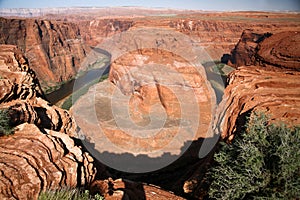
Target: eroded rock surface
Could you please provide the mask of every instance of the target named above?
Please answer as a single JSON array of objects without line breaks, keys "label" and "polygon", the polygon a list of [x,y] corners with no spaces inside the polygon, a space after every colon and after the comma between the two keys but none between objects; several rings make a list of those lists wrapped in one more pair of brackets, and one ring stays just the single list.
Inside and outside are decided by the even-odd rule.
[{"label": "eroded rock surface", "polygon": [[80,31],[77,25],[69,22],[67,23],[60,21],[39,20],[33,19],[10,19],[0,18],[0,44],[6,44],[17,45],[25,54],[31,67],[35,72],[43,85],[52,85],[50,84],[67,80],[74,76],[79,68],[82,61],[86,54],[86,47],[82,44]]},{"label": "eroded rock surface", "polygon": [[148,199],[150,200],[155,199],[153,200],[167,199],[177,200],[181,200],[185,199],[178,196],[177,196],[170,192],[164,190],[156,186],[148,185],[140,183],[138,183],[126,180],[119,179],[115,180],[109,179],[108,180],[96,181],[92,184],[91,188],[91,192],[97,192],[101,194],[105,199],[110,200],[126,200],[144,200]]},{"label": "eroded rock surface", "polygon": [[74,187],[90,183],[95,177],[96,171],[93,158],[87,153],[82,150],[80,146],[75,145],[73,140],[68,135],[50,130],[45,130],[47,133],[42,133],[35,125],[25,123],[16,127],[16,132],[11,136],[4,136],[0,137],[0,164],[1,168],[0,183],[0,195],[1,199],[15,198],[16,199],[36,199],[42,190],[57,189],[63,187]]},{"label": "eroded rock surface", "polygon": [[230,64],[236,67],[254,65],[267,67],[268,66],[275,66],[280,68],[293,69],[299,71],[300,65],[300,30],[295,29],[295,31],[280,32],[275,34],[269,33],[257,33],[252,30],[248,30],[244,31],[239,42],[233,50],[229,63]]},{"label": "eroded rock surface", "polygon": [[12,119],[10,124],[14,126],[27,122],[36,124],[39,128],[45,128],[69,134],[71,136],[75,136],[76,125],[72,117],[64,110],[50,104],[50,103],[43,99],[43,94],[41,90],[39,82],[34,72],[29,68],[27,60],[23,55],[19,49],[11,45],[0,45],[0,73],[1,77],[0,81],[1,87],[1,92],[0,96],[1,108],[8,108]]},{"label": "eroded rock surface", "polygon": [[0,70],[1,74],[0,81],[1,90],[0,97],[0,103],[7,102],[12,100],[19,99],[25,100],[43,96],[43,94],[40,88],[39,83],[35,74],[32,69],[29,68],[27,59],[23,56],[22,52],[16,46],[10,45],[0,45]]},{"label": "eroded rock surface", "polygon": [[[77,101],[73,108],[72,113],[86,138],[101,155],[99,159],[103,159],[102,155],[108,157],[104,162],[109,165],[110,159],[119,166],[111,166],[122,170],[137,171],[141,170],[150,171],[152,166],[158,169],[175,160],[186,150],[185,144],[194,140],[211,137],[211,121],[215,103],[215,95],[206,77],[204,69],[200,66],[196,67],[175,53],[157,49],[140,49],[135,51],[131,51],[117,58],[111,65],[109,78],[111,82],[105,81],[90,88],[89,92]],[[127,154],[134,159],[125,165],[121,164],[127,159]],[[140,45],[145,45],[142,41]],[[121,154],[119,159],[117,154]]]},{"label": "eroded rock surface", "polygon": [[64,187],[73,187],[87,185],[93,181],[96,175],[96,169],[94,159],[78,144],[69,136],[77,136],[75,122],[68,112],[50,104],[50,103],[43,99],[43,94],[40,88],[39,83],[34,73],[29,67],[26,59],[15,46],[7,45],[0,45],[0,88],[1,92],[0,101],[0,109],[8,109],[10,120],[10,125],[16,126],[15,131],[12,135],[0,137],[0,146],[1,150],[0,157],[0,199],[36,199],[41,191],[49,189],[58,189]]},{"label": "eroded rock surface", "polygon": [[[211,126],[216,98],[203,67],[200,63],[208,58],[202,49],[197,51],[184,34],[167,30],[149,29],[137,29],[133,32],[121,33],[120,39],[114,40],[103,47],[112,47],[107,51],[111,52],[113,61],[110,67],[109,80],[96,84],[84,95],[78,100],[72,108],[72,114],[81,129],[81,133],[86,137],[85,145],[95,157],[108,166],[120,172],[129,172],[128,179],[157,184],[162,184],[170,190],[175,191],[179,194],[192,193],[197,188],[190,185],[200,182],[201,175],[195,173],[190,170],[192,165],[195,170],[199,168],[205,169],[203,164],[206,160],[199,161],[199,151],[202,141],[212,137]],[[171,168],[161,169],[175,161]],[[150,172],[143,174],[133,174],[137,172]],[[160,170],[151,174],[155,170]],[[180,160],[176,161],[180,156]]]},{"label": "eroded rock surface", "polygon": [[296,27],[294,31],[284,32],[274,34],[270,33],[265,33],[259,34],[249,30],[244,31],[240,40],[232,52],[230,63],[238,68],[230,74],[228,78],[228,85],[225,90],[222,102],[220,104],[218,110],[219,115],[215,123],[215,127],[224,139],[232,140],[235,134],[240,132],[245,122],[245,117],[254,111],[261,112],[265,112],[270,116],[272,121],[282,121],[290,125],[295,125],[300,124],[299,117],[300,89],[300,75],[299,71],[300,63],[299,47],[300,41],[300,34]]},{"label": "eroded rock surface", "polygon": [[249,66],[245,67],[240,67],[229,75],[229,85],[226,87],[223,99],[218,109],[220,113],[218,120],[220,131],[222,138],[232,140],[236,132],[239,132],[241,127],[245,121],[245,116],[254,111],[261,112],[266,112],[274,121],[279,120],[291,125],[300,124],[300,78],[300,72],[283,70],[275,68],[273,70],[255,66]]}]

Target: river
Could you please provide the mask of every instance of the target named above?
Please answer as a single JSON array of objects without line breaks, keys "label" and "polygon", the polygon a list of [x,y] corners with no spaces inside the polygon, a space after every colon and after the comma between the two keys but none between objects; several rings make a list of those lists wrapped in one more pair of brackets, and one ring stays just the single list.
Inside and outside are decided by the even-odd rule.
[{"label": "river", "polygon": [[[62,101],[68,97],[81,88],[85,86],[91,82],[97,79],[99,79],[104,75],[108,74],[109,73],[110,65],[110,61],[111,55],[106,51],[102,49],[97,48],[93,48],[93,50],[99,53],[103,54],[109,58],[109,61],[105,63],[105,66],[98,68],[89,70],[79,77],[75,79],[73,79],[62,85],[59,89],[48,94],[46,94],[46,98],[53,104],[57,104],[58,102]],[[219,103],[222,99],[226,77],[227,76],[222,76],[214,71],[214,67],[217,65],[213,62],[206,62],[206,63],[202,65],[204,66],[208,80],[209,80],[215,92],[216,96],[217,103]]]},{"label": "river", "polygon": [[47,100],[53,104],[56,104],[64,99],[65,99],[70,96],[74,92],[75,92],[89,83],[97,79],[99,79],[104,75],[108,74],[109,72],[110,66],[111,54],[103,49],[97,48],[92,47],[93,51],[97,52],[95,53],[103,54],[107,59],[108,60],[103,67],[99,68],[91,69],[85,72],[80,76],[76,78],[71,80],[64,84],[58,89],[52,92],[45,95]]}]

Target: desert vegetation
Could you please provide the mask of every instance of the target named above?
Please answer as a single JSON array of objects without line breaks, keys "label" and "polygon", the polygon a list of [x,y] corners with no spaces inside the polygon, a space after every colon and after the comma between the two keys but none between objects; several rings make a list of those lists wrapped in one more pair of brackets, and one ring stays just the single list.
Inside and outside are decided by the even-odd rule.
[{"label": "desert vegetation", "polygon": [[13,133],[14,129],[11,125],[10,122],[10,118],[9,114],[8,109],[0,109],[0,135],[9,135]]},{"label": "desert vegetation", "polygon": [[90,194],[89,190],[83,190],[76,188],[70,189],[72,188],[63,188],[65,189],[55,190],[49,190],[41,193],[38,199],[39,200],[104,200],[104,198],[100,195],[99,194],[93,195]]},{"label": "desert vegetation", "polygon": [[300,192],[300,153],[299,149],[300,135],[300,127],[296,127],[290,128],[283,124],[269,124],[267,115],[260,113],[255,113],[248,121],[245,132],[237,136],[231,144],[221,143],[221,148],[219,152],[214,155],[216,165],[210,170],[209,174],[213,179],[209,192],[209,196],[214,199],[295,199],[299,198]]}]

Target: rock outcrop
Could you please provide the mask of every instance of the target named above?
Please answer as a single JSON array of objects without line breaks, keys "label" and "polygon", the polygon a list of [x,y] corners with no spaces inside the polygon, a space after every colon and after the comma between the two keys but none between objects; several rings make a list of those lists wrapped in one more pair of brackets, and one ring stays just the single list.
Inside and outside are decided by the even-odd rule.
[{"label": "rock outcrop", "polygon": [[11,136],[4,136],[0,137],[0,163],[1,169],[0,180],[0,199],[36,199],[41,191],[58,189],[62,187],[70,187],[83,186],[93,181],[96,171],[93,158],[79,146],[76,145],[73,140],[68,135],[50,130],[45,129],[45,134],[34,125],[25,123],[16,127],[15,133]]},{"label": "rock outcrop", "polygon": [[[112,62],[110,67],[109,80],[97,84],[90,88],[88,92],[79,99],[72,108],[71,112],[86,139],[86,147],[92,151],[96,159],[115,169],[114,173],[129,172],[127,179],[143,181],[154,184],[162,184],[170,190],[175,191],[179,194],[192,193],[197,188],[192,186],[191,182],[198,183],[201,176],[189,171],[192,167],[196,170],[200,168],[205,169],[204,164],[205,160],[199,161],[199,151],[202,141],[212,137],[211,126],[216,99],[215,94],[207,78],[201,61],[207,59],[201,48],[195,48],[186,35],[176,32],[163,29],[148,29],[129,31],[121,35],[122,40],[117,39],[102,45],[112,48],[107,50],[112,54]],[[163,168],[174,162],[171,167]],[[154,170],[158,170],[153,173],[146,173]],[[144,174],[134,174],[139,172]]]},{"label": "rock outcrop", "polygon": [[15,131],[12,135],[0,137],[0,149],[1,147],[0,160],[1,169],[0,176],[0,199],[7,199],[11,198],[20,199],[36,199],[41,191],[49,189],[58,189],[64,187],[86,186],[94,180],[97,171],[95,165],[94,159],[85,151],[83,147],[70,136],[76,136],[76,125],[73,119],[68,112],[52,105],[44,99],[37,79],[34,72],[29,68],[27,60],[15,46],[7,45],[0,45],[0,88],[1,92],[0,101],[0,109],[7,109],[9,114],[10,121],[10,125],[16,126]]},{"label": "rock outcrop", "polygon": [[[65,15],[57,10],[58,14],[38,17],[36,19],[24,18],[10,19],[0,18],[0,44],[10,44],[19,46],[26,55],[33,70],[35,71],[43,86],[52,86],[56,83],[68,80],[76,74],[81,66],[82,61],[90,51],[89,46],[96,46],[106,38],[118,33],[132,29],[138,28],[153,27],[166,28],[173,31],[178,31],[190,36],[194,41],[198,45],[205,48],[207,52],[214,60],[219,58],[225,53],[229,53],[240,37],[241,32],[246,29],[252,29],[275,33],[291,30],[291,27],[299,27],[298,17],[297,14],[267,13],[198,13],[179,15],[173,18],[166,16],[151,16],[145,17],[137,16],[116,16],[116,15],[104,17],[103,15],[113,13],[117,13],[117,9],[113,11],[109,9],[104,11],[98,12],[94,9],[77,9],[66,9]],[[172,11],[176,15],[185,11]],[[146,11],[137,9],[133,13],[137,12]],[[278,20],[279,17],[286,20]],[[36,13],[32,10],[31,14]],[[129,9],[124,13],[128,13]],[[251,23],[247,23],[248,19]],[[154,12],[150,10],[149,13]]]},{"label": "rock outcrop", "polygon": [[[225,90],[222,102],[220,104],[218,110],[219,114],[215,124],[218,133],[221,133],[222,138],[231,141],[235,134],[241,131],[241,129],[245,122],[245,117],[254,111],[260,112],[264,111],[269,115],[272,121],[282,121],[290,125],[296,125],[300,124],[299,116],[300,94],[300,74],[299,70],[300,64],[299,46],[300,42],[300,34],[296,31],[284,32],[276,34],[267,33],[263,34],[256,34],[248,30],[243,33],[241,39],[232,53],[232,63],[238,68],[229,75],[228,80],[228,85]],[[246,66],[239,67],[241,64]]]},{"label": "rock outcrop", "polygon": [[133,20],[125,19],[122,20],[118,19],[95,19],[91,20],[81,20],[76,22],[80,28],[80,33],[85,43],[92,46],[96,46],[100,43],[106,38],[118,33],[129,30],[134,24],[133,25]]},{"label": "rock outcrop", "polygon": [[0,45],[0,67],[1,73],[0,84],[1,88],[0,99],[0,103],[7,102],[17,99],[21,100],[32,99],[36,97],[42,97],[43,94],[40,88],[39,83],[35,74],[32,69],[29,69],[27,59],[23,55],[21,51],[15,46],[11,45]]},{"label": "rock outcrop", "polygon": [[26,122],[35,124],[40,128],[45,128],[65,133],[75,137],[76,124],[70,115],[64,110],[50,104],[50,103],[43,99],[43,94],[38,80],[33,70],[29,68],[28,62],[19,49],[12,45],[0,45],[0,73],[1,77],[0,81],[1,89],[1,94],[0,98],[1,108],[8,108],[11,116],[11,125],[15,126]]},{"label": "rock outcrop", "polygon": [[[105,152],[112,154],[111,158],[117,166],[113,166],[121,170],[135,172],[142,170],[141,172],[152,171],[152,167],[159,169],[174,161],[186,150],[188,141],[211,137],[211,121],[216,100],[214,92],[206,77],[206,73],[200,63],[202,49],[195,50],[183,34],[166,31],[159,29],[142,29],[132,32],[128,32],[122,35],[122,40],[113,41],[109,51],[112,55],[113,62],[110,69],[109,78],[110,82],[106,81],[97,84],[90,88],[89,92],[80,98],[72,108],[72,113],[79,127],[88,140],[100,154],[99,156],[106,156]],[[125,166],[120,163],[128,155],[137,158]],[[120,153],[121,158],[116,159]],[[111,162],[107,159],[103,162]],[[123,166],[129,169],[121,169]]]},{"label": "rock outcrop", "polygon": [[218,108],[220,113],[218,117],[219,131],[224,139],[232,140],[235,133],[238,133],[241,129],[246,119],[245,117],[254,111],[261,112],[266,112],[266,114],[270,115],[270,119],[274,121],[282,121],[290,125],[300,125],[300,78],[300,72],[294,71],[288,71],[274,68],[273,70],[262,68],[264,67],[250,66],[245,67],[240,67],[229,75],[229,85],[226,87],[223,99]]},{"label": "rock outcrop", "polygon": [[115,180],[109,179],[108,180],[96,181],[91,185],[91,193],[99,192],[105,199],[110,200],[128,199],[129,200],[160,200],[162,199],[183,200],[184,198],[177,196],[170,192],[163,190],[160,188],[156,186],[148,185],[140,183],[138,183],[126,180],[119,179]]},{"label": "rock outcrop", "polygon": [[235,67],[244,66],[254,65],[267,67],[268,66],[275,66],[280,68],[293,69],[299,71],[300,65],[300,31],[295,30],[295,31],[282,32],[274,34],[268,33],[257,33],[252,30],[247,30],[243,32],[241,38],[231,53],[231,57],[228,64],[229,64]]},{"label": "rock outcrop", "polygon": [[87,51],[85,46],[82,42],[79,28],[76,24],[68,22],[43,20],[31,19],[10,19],[0,18],[0,44],[9,44],[18,46],[26,56],[31,67],[36,73],[39,79],[42,80],[41,85],[50,85],[59,82],[68,80],[75,75],[80,66],[80,64],[85,56]]}]

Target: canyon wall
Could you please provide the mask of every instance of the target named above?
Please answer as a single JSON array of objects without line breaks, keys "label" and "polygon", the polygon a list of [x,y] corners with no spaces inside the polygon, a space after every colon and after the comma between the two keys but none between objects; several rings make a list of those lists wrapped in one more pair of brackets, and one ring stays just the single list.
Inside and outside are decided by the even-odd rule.
[{"label": "canyon wall", "polygon": [[[204,48],[213,60],[219,60],[224,53],[229,53],[230,51],[238,41],[243,30],[250,29],[274,33],[299,27],[299,22],[295,19],[298,15],[288,14],[278,14],[278,16],[271,13],[261,14],[220,13],[182,14],[168,16],[161,16],[134,17],[126,16],[120,17],[114,16],[100,17],[101,13],[94,12],[88,13],[76,13],[77,14],[62,15],[50,15],[34,19],[26,18],[22,19],[4,18],[0,18],[0,44],[9,44],[16,45],[25,53],[32,68],[36,73],[41,82],[42,86],[52,86],[60,82],[66,81],[74,77],[80,68],[85,69],[82,63],[87,54],[91,51],[90,46],[96,46],[114,34],[123,32],[130,29],[155,27],[183,33],[189,36],[193,41],[197,45]],[[276,20],[279,16],[283,20]],[[268,18],[264,17],[268,14]]]},{"label": "canyon wall", "polygon": [[42,85],[50,85],[54,83],[68,80],[75,75],[83,59],[86,55],[86,48],[81,39],[79,27],[73,23],[67,23],[56,21],[29,19],[10,19],[0,18],[0,44],[9,44],[16,45],[25,53],[29,63],[32,68],[36,73],[41,82]]},{"label": "canyon wall", "polygon": [[[97,172],[94,159],[72,137],[77,137],[76,130],[77,126],[74,120],[68,112],[52,105],[44,99],[37,79],[35,74],[29,67],[27,59],[23,55],[21,50],[14,46],[10,45],[0,45],[0,84],[1,88],[0,105],[0,110],[7,110],[7,116],[1,115],[0,158],[1,173],[0,180],[0,195],[1,199],[15,198],[18,199],[36,199],[41,191],[57,189],[65,187],[74,187],[88,185],[93,181]],[[15,127],[12,135],[6,135],[3,131],[2,127],[7,125]],[[8,124],[2,124],[5,118],[9,119]]]},{"label": "canyon wall", "polygon": [[[33,70],[29,67],[28,60],[16,46],[10,45],[0,45],[0,87],[1,91],[0,102],[1,117],[0,142],[0,164],[1,168],[0,185],[0,199],[38,199],[40,193],[44,191],[79,187],[90,188],[90,194],[94,194],[99,193],[107,199],[121,199],[125,198],[136,199],[184,199],[173,194],[158,187],[148,185],[124,180],[111,180],[113,179],[103,180],[109,175],[106,170],[104,165],[95,160],[87,151],[78,138],[78,133],[79,129],[72,116],[66,111],[51,104],[43,99],[43,94],[41,90],[39,82]],[[9,135],[1,128],[8,125],[14,127],[14,131]],[[10,120],[4,125],[3,122],[6,117]],[[7,110],[7,116],[3,115],[2,110]]]},{"label": "canyon wall", "polygon": [[270,66],[274,66],[280,68],[290,69],[299,71],[300,52],[299,47],[300,34],[298,29],[296,28],[292,31],[281,32],[276,34],[270,33],[258,33],[251,30],[247,30],[243,31],[241,38],[234,49],[232,50],[231,55],[227,62],[234,67],[254,65],[266,67]]},{"label": "canyon wall", "polygon": [[246,116],[248,116],[253,112],[264,112],[270,116],[270,120],[277,123],[281,121],[289,125],[300,125],[299,109],[300,99],[300,75],[299,71],[300,63],[299,49],[300,43],[300,32],[294,31],[277,33],[277,34],[266,33],[260,34],[245,30],[240,41],[232,52],[230,63],[238,68],[230,74],[228,78],[228,85],[225,89],[223,99],[218,108],[219,114],[216,123],[216,128],[224,139],[232,140],[235,134],[240,132],[245,124]]}]

